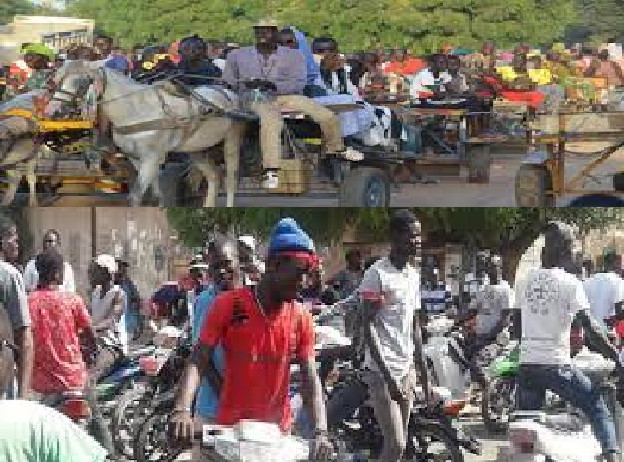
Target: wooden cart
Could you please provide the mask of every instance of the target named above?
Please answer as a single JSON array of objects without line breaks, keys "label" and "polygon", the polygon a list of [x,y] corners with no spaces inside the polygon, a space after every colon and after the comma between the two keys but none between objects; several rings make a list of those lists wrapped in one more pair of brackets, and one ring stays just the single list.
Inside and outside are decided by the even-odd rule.
[{"label": "wooden cart", "polygon": [[[607,161],[614,153],[624,146],[624,112],[587,113],[583,112],[564,112],[554,115],[539,115],[529,126],[529,153],[517,172],[515,183],[516,205],[521,206],[555,206],[557,198],[567,194],[585,195],[595,193],[612,195],[624,192],[621,174],[614,174],[614,189],[606,190],[592,190],[584,187],[592,172]],[[589,143],[598,143],[606,147],[585,154],[592,159],[569,180],[566,179],[566,157],[570,154],[569,147],[570,143]]]}]

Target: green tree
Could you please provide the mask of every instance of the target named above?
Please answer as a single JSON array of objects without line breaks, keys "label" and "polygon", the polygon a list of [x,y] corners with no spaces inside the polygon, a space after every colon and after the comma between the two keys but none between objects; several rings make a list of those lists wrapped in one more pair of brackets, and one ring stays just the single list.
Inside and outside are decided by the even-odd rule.
[{"label": "green tree", "polygon": [[0,4],[0,25],[10,23],[15,15],[24,15],[33,14],[35,11],[35,6],[31,1],[27,0],[3,0]]},{"label": "green tree", "polygon": [[619,42],[624,38],[624,31],[621,26],[624,21],[624,12],[623,8],[624,4],[623,0],[575,0],[575,8],[578,13],[575,21],[567,28],[566,37],[573,42],[597,42],[599,43],[612,40]]},{"label": "green tree", "polygon": [[[622,210],[611,208],[414,208],[414,212],[419,216],[428,235],[437,241],[463,243],[474,253],[478,249],[490,249],[500,253],[503,257],[506,277],[513,280],[518,262],[549,221],[559,220],[575,225],[583,235],[591,229],[601,228],[623,218]],[[279,218],[289,216],[297,220],[317,243],[338,243],[347,229],[352,228],[368,238],[382,242],[387,239],[389,217],[392,209],[324,208],[311,209],[295,208],[246,208],[224,209],[170,208],[167,212],[172,226],[177,229],[183,242],[192,247],[201,246],[211,231],[217,228],[223,231],[233,229],[239,233],[251,233],[257,236],[267,236]]]},{"label": "green tree", "polygon": [[520,42],[543,43],[552,41],[562,36],[566,27],[573,21],[573,0],[298,0],[214,0],[203,2],[188,0],[73,0],[68,9],[75,14],[95,19],[102,29],[126,45],[145,42],[152,34],[160,41],[172,41],[188,34],[197,33],[208,38],[234,37],[243,42],[251,40],[251,24],[260,17],[271,16],[283,23],[298,26],[312,36],[331,35],[337,39],[344,51],[368,49],[379,46],[388,47],[408,47],[417,52],[428,52],[436,49],[446,42],[469,47],[475,46],[484,40],[494,40],[502,46]]}]

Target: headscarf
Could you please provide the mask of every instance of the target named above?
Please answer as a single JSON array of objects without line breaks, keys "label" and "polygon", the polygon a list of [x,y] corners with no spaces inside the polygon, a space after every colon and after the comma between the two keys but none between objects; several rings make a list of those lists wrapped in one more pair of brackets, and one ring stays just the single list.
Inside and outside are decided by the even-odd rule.
[{"label": "headscarf", "polygon": [[304,33],[289,25],[289,28],[294,34],[297,41],[298,50],[304,55],[306,61],[307,75],[307,85],[313,85],[320,75],[320,67],[316,62],[310,46]]},{"label": "headscarf", "polygon": [[53,50],[42,44],[32,44],[23,48],[23,54],[35,54],[44,56],[50,61],[54,61],[55,57],[55,54]]}]

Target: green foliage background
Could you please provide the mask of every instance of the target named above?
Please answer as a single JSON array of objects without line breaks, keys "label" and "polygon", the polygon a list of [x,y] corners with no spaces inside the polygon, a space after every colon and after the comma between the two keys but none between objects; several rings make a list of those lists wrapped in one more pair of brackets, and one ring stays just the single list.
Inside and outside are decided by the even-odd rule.
[{"label": "green foliage background", "polygon": [[573,11],[574,0],[201,0],[72,0],[67,7],[69,11],[79,16],[94,18],[102,30],[115,37],[127,46],[150,41],[172,41],[193,32],[212,39],[233,38],[243,41],[251,40],[251,26],[255,20],[269,15],[285,25],[298,26],[312,36],[331,35],[338,39],[344,51],[348,51],[385,47],[409,47],[415,52],[429,52],[448,42],[466,47],[476,47],[484,40],[493,40],[502,45],[511,45],[519,42],[546,43],[561,37],[574,18]]}]

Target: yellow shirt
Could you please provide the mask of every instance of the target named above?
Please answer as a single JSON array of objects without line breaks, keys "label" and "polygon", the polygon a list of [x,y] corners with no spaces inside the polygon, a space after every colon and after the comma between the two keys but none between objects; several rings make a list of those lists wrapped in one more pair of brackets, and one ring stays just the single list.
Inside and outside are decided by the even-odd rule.
[{"label": "yellow shirt", "polygon": [[545,68],[538,69],[528,69],[528,75],[532,82],[538,85],[549,85],[552,81],[552,74],[550,70]]},{"label": "yellow shirt", "polygon": [[[539,85],[549,85],[552,81],[552,75],[549,69],[542,68],[540,69],[528,69],[527,74],[529,78],[534,84]],[[497,72],[505,82],[514,82],[518,78],[523,76],[516,72],[513,67],[509,66],[504,66],[496,69]]]}]

